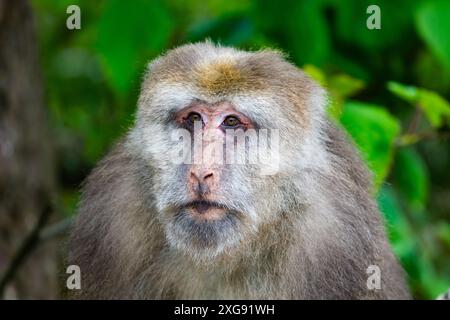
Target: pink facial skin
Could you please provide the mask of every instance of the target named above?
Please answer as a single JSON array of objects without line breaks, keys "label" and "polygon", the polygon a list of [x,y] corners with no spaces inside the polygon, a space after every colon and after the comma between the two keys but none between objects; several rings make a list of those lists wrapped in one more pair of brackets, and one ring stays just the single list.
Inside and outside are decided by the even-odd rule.
[{"label": "pink facial skin", "polygon": [[[223,102],[212,105],[200,102],[197,102],[177,112],[175,120],[178,124],[188,129],[193,129],[194,122],[191,120],[202,121],[203,135],[203,148],[208,148],[208,145],[218,140],[223,141],[227,129],[240,129],[245,130],[255,127],[250,119],[235,109],[231,103]],[[196,219],[205,220],[212,220],[217,219],[225,214],[225,209],[214,205],[216,199],[215,195],[220,194],[218,189],[220,184],[221,168],[214,165],[211,160],[203,158],[202,164],[193,164],[189,169],[187,175],[187,185],[194,204],[189,209],[190,214]]]}]

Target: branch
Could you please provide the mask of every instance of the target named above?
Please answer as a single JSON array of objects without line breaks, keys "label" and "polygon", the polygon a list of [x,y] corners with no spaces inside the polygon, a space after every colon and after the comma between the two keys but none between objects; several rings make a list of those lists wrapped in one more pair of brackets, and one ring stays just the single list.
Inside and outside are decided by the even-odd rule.
[{"label": "branch", "polygon": [[6,286],[9,282],[14,276],[17,270],[22,265],[29,253],[33,251],[37,245],[39,238],[39,232],[46,223],[52,212],[52,208],[50,204],[50,201],[46,201],[35,225],[29,234],[24,240],[20,246],[16,253],[10,261],[3,274],[0,278],[0,297],[2,297]]},{"label": "branch", "polygon": [[398,138],[395,142],[396,146],[402,147],[403,146],[408,146],[422,141],[435,139],[442,140],[450,140],[450,132],[446,132],[426,131],[422,131],[424,132],[420,132],[409,134],[404,134]]},{"label": "branch", "polygon": [[69,217],[43,229],[39,234],[39,240],[43,242],[52,238],[65,234],[71,227],[73,222],[73,218]]},{"label": "branch", "polygon": [[422,112],[420,108],[417,106],[416,106],[414,114],[411,120],[405,133],[406,134],[414,134],[417,130],[419,126],[422,116]]},{"label": "branch", "polygon": [[0,278],[0,298],[4,296],[4,291],[8,283],[12,280],[19,269],[26,259],[38,246],[38,245],[44,241],[59,235],[63,234],[70,229],[73,218],[67,218],[53,225],[43,229],[53,211],[49,201],[47,201],[35,225],[29,234],[24,240],[10,261],[5,271]]}]

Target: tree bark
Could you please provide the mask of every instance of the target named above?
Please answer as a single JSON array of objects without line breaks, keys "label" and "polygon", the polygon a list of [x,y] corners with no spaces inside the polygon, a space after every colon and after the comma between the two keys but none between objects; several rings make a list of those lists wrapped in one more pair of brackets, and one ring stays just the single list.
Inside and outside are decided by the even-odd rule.
[{"label": "tree bark", "polygon": [[[10,263],[21,244],[36,224],[39,217],[48,204],[47,200],[52,192],[55,180],[52,151],[46,119],[42,90],[42,82],[39,70],[37,45],[34,30],[34,22],[30,6],[26,0],[0,0],[0,278]],[[45,243],[31,253],[17,271],[6,287],[3,298],[11,299],[18,298],[32,299],[39,298],[55,298],[57,294],[57,256],[55,244]]]}]

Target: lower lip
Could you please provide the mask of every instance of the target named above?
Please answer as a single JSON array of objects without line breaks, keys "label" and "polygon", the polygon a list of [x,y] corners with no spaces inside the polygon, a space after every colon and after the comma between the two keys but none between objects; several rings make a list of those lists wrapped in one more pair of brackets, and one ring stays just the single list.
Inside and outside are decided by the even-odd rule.
[{"label": "lower lip", "polygon": [[226,214],[226,210],[225,209],[213,206],[208,206],[205,208],[204,206],[200,207],[194,206],[192,206],[187,209],[190,215],[195,219],[199,221],[211,221],[220,219]]}]

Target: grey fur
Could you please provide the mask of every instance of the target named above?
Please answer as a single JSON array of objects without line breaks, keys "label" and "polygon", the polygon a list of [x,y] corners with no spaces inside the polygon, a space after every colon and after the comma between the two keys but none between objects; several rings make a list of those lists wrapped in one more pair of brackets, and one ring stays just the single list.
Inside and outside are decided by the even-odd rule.
[{"label": "grey fur", "polygon": [[[215,299],[406,299],[410,297],[402,270],[391,251],[385,235],[382,219],[372,194],[370,174],[343,132],[324,118],[324,91],[276,52],[266,51],[251,53],[215,46],[209,42],[180,47],[153,62],[143,83],[136,124],[89,176],[84,186],[78,216],[69,244],[70,252],[67,263],[80,265],[82,275],[82,289],[74,293],[74,298]],[[273,176],[262,177],[253,175],[245,168],[229,169],[227,185],[222,187],[225,204],[237,212],[227,223],[226,228],[211,229],[206,242],[196,246],[195,238],[191,239],[182,230],[184,221],[175,221],[171,210],[186,198],[182,167],[171,166],[162,151],[171,144],[165,137],[170,126],[167,117],[184,94],[180,88],[206,101],[228,100],[248,105],[244,108],[263,124],[275,123],[281,131],[283,162],[279,172]],[[240,73],[228,75],[228,82],[241,81],[242,86],[221,82],[220,75],[223,65],[212,74],[200,70],[218,61],[231,61]],[[366,270],[372,264],[381,268],[381,289],[369,290],[366,284],[368,276]]]}]

